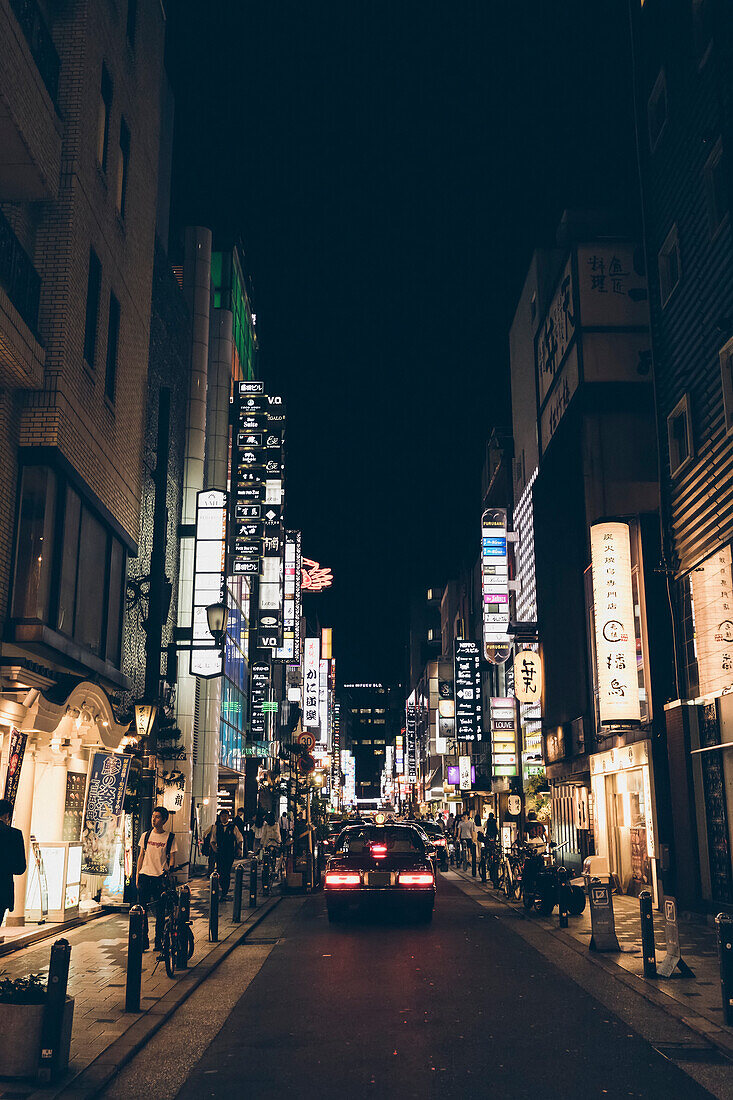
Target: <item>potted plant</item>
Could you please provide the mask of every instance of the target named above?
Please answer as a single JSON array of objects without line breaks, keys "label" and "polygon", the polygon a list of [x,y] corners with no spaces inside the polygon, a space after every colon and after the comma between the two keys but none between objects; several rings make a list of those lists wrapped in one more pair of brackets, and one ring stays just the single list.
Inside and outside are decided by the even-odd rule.
[{"label": "potted plant", "polygon": [[[28,977],[12,979],[4,972],[0,972],[0,1077],[35,1077],[38,1071],[41,1041],[41,1031],[46,995],[46,986],[39,974],[32,974]],[[67,997],[63,1020],[58,1065],[59,1072],[64,1072],[68,1065],[74,1002],[72,998]]]}]

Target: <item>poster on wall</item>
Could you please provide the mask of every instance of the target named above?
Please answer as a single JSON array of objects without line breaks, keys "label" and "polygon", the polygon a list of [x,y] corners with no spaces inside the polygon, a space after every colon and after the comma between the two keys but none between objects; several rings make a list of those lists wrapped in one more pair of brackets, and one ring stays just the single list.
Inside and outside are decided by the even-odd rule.
[{"label": "poster on wall", "polygon": [[603,522],[590,528],[597,673],[600,722],[604,724],[620,722],[639,722],[641,718],[638,678],[629,524],[620,522]]},{"label": "poster on wall", "polygon": [[24,754],[28,736],[12,726],[11,730],[8,763],[6,775],[4,799],[9,800],[14,808],[16,799]]},{"label": "poster on wall", "polygon": [[731,546],[725,545],[691,572],[690,578],[695,637],[695,649],[698,671],[698,695],[703,696],[718,693],[727,689],[733,684],[733,579],[731,567]]},{"label": "poster on wall", "polygon": [[122,813],[131,760],[130,756],[104,751],[95,751],[92,756],[82,834],[82,873],[109,875],[116,861],[115,856],[122,847]]},{"label": "poster on wall", "polygon": [[66,788],[62,837],[63,841],[76,842],[80,840],[82,827],[84,807],[84,798],[87,778],[85,773],[68,772],[66,779]]}]

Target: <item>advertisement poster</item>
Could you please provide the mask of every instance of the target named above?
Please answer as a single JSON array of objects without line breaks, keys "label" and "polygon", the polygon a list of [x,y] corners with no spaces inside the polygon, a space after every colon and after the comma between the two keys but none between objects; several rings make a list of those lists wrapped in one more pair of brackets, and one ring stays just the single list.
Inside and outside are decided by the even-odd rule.
[{"label": "advertisement poster", "polygon": [[83,873],[109,875],[119,859],[122,846],[122,815],[124,799],[130,766],[130,756],[96,750],[92,757],[82,837],[83,862],[82,869]]},{"label": "advertisement poster", "polygon": [[79,842],[81,835],[83,817],[86,780],[86,774],[69,772],[66,778],[66,788],[62,840],[72,842]]},{"label": "advertisement poster", "polygon": [[11,730],[11,736],[5,786],[4,798],[10,801],[14,808],[18,789],[21,770],[27,739],[27,734],[19,732],[14,726]]}]

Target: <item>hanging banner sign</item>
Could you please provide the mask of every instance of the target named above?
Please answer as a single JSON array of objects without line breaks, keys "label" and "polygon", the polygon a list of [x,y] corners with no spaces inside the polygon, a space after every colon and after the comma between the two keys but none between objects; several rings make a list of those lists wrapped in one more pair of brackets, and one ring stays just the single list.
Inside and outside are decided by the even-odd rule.
[{"label": "hanging banner sign", "polygon": [[481,548],[484,657],[492,663],[498,665],[507,662],[511,651],[511,639],[508,633],[510,618],[509,576],[507,538],[507,513],[505,509],[488,509],[483,512],[481,524]]},{"label": "hanging banner sign", "polygon": [[454,684],[453,688],[455,712],[455,737],[460,741],[480,741],[482,737],[481,716],[482,718],[480,667],[480,647],[478,642],[460,639],[454,639]]},{"label": "hanging banner sign", "polygon": [[516,654],[514,662],[514,692],[518,702],[526,704],[537,704],[541,701],[542,685],[542,663],[539,653],[531,650],[523,650]]},{"label": "hanging banner sign", "polygon": [[406,727],[407,775],[407,782],[413,784],[417,782],[417,707],[409,704],[407,708]]},{"label": "hanging banner sign", "polygon": [[301,531],[290,531],[285,533],[284,570],[283,644],[276,652],[276,660],[293,660],[300,654],[300,624],[302,612],[301,579]]},{"label": "hanging banner sign", "polygon": [[316,638],[306,638],[305,643],[304,668],[304,692],[303,723],[304,727],[313,729],[318,727],[320,714],[320,640]]},{"label": "hanging banner sign", "polygon": [[270,682],[270,670],[267,663],[253,663],[250,670],[250,739],[254,741],[265,741],[267,724],[267,718],[263,703],[268,702]]},{"label": "hanging banner sign", "polygon": [[600,719],[601,723],[637,722],[641,720],[637,665],[629,525],[621,522],[607,522],[593,525],[590,530],[596,653]]},{"label": "hanging banner sign", "polygon": [[10,736],[9,756],[5,781],[5,789],[4,798],[15,805],[24,755],[27,742],[27,734],[23,733],[16,728],[12,726]]},{"label": "hanging banner sign", "polygon": [[115,854],[122,845],[122,821],[124,800],[131,760],[130,756],[104,751],[94,751],[91,761],[82,834],[82,873],[109,875]]},{"label": "hanging banner sign", "polygon": [[471,756],[459,756],[459,786],[461,791],[469,791],[472,787],[472,777]]},{"label": "hanging banner sign", "polygon": [[322,658],[319,661],[319,710],[320,742],[323,746],[327,744],[328,730],[329,661]]}]

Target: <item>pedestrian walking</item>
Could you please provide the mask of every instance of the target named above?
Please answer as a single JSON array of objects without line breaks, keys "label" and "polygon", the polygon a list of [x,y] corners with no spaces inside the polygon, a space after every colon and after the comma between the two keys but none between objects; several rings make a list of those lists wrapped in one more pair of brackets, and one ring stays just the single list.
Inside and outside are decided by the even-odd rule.
[{"label": "pedestrian walking", "polygon": [[204,854],[208,855],[209,861],[209,875],[215,868],[219,875],[220,898],[222,902],[226,900],[229,888],[236,847],[235,831],[230,819],[228,810],[222,809],[219,813],[215,822],[207,832],[204,843]]},{"label": "pedestrian walking", "polygon": [[493,812],[490,812],[484,826],[484,833],[486,842],[488,843],[497,841],[499,836],[497,823]]},{"label": "pedestrian walking", "polygon": [[[136,877],[138,899],[147,914],[151,907],[155,912],[155,949],[161,951],[165,918],[163,899],[169,874],[174,865],[173,861],[176,851],[176,842],[174,833],[165,831],[165,826],[169,818],[169,811],[163,807],[156,807],[151,816],[151,828],[140,838]],[[149,950],[150,945],[149,941],[148,922],[146,918],[143,950]]]},{"label": "pedestrian walking", "polygon": [[6,912],[14,909],[14,877],[24,874],[26,870],[26,860],[23,836],[20,830],[11,826],[13,807],[9,800],[3,798],[0,802],[0,925],[2,925]]},{"label": "pedestrian walking", "polygon": [[473,840],[475,826],[473,822],[470,818],[468,812],[464,812],[458,825],[457,836],[462,852],[462,857],[465,852],[466,862],[473,846],[474,848],[474,867],[475,865],[475,848]]}]

